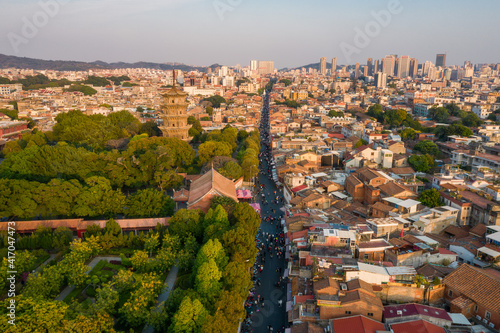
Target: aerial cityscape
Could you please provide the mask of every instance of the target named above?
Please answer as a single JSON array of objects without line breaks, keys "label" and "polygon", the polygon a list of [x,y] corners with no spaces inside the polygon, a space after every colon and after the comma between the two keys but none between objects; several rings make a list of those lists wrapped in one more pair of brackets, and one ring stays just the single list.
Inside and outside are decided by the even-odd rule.
[{"label": "aerial cityscape", "polygon": [[500,9],[499,2],[431,1],[410,2],[401,0],[344,2],[320,0],[311,3],[220,0],[146,1],[49,0],[18,2],[9,0],[4,3],[0,54],[0,332],[341,333],[492,333],[500,330],[500,34],[489,31]]}]

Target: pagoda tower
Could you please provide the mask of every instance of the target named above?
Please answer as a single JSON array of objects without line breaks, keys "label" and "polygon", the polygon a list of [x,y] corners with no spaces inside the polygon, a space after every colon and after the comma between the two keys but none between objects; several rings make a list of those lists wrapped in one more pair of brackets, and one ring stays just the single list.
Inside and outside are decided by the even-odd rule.
[{"label": "pagoda tower", "polygon": [[176,84],[175,69],[173,71],[173,87],[164,94],[162,95],[163,99],[163,102],[161,106],[161,117],[163,121],[163,125],[159,127],[163,134],[163,137],[174,137],[188,142],[190,139],[188,132],[191,127],[188,123],[188,116],[186,112],[188,104],[186,98],[188,94],[176,88]]}]

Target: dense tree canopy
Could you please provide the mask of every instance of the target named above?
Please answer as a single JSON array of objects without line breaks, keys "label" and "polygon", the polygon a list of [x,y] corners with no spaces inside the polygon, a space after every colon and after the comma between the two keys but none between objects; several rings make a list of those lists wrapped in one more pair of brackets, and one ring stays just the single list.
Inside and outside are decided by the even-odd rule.
[{"label": "dense tree canopy", "polygon": [[437,145],[433,142],[429,140],[422,140],[424,141],[420,141],[414,146],[414,151],[419,152],[423,154],[427,154],[431,155],[435,157],[439,157],[440,155],[440,151]]},{"label": "dense tree canopy", "polygon": [[215,95],[204,99],[204,101],[209,101],[215,109],[216,108],[220,108],[220,105],[223,103],[227,103],[226,99],[221,96],[217,95]]},{"label": "dense tree canopy", "polygon": [[436,189],[428,189],[430,190],[425,190],[421,193],[419,197],[419,201],[424,205],[431,208],[432,208],[444,205],[443,204],[440,194]]},{"label": "dense tree canopy", "polygon": [[427,154],[425,155],[413,155],[408,158],[408,162],[416,171],[423,172],[427,172],[431,170],[434,166],[434,158]]}]

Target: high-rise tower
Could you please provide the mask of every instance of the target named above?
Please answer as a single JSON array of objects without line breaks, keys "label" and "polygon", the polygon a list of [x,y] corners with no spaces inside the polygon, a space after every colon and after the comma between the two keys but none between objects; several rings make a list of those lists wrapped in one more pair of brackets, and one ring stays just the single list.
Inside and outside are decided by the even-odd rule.
[{"label": "high-rise tower", "polygon": [[322,75],[326,75],[327,71],[327,59],[326,57],[322,57],[320,60],[320,74]]},{"label": "high-rise tower", "polygon": [[163,121],[163,125],[159,128],[163,132],[163,137],[172,137],[187,141],[191,139],[188,133],[191,126],[187,123],[188,116],[186,112],[188,104],[186,101],[187,93],[177,89],[176,84],[175,69],[173,72],[173,87],[164,94],[162,95],[163,99],[163,102],[161,106],[161,117]]},{"label": "high-rise tower", "polygon": [[436,57],[436,67],[445,67],[446,65],[446,53],[444,54],[437,54]]}]

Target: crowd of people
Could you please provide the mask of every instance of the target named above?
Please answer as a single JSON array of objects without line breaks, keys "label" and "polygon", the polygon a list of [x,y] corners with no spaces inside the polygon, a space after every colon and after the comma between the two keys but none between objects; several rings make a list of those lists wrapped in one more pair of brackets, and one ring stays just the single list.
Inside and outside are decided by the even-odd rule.
[{"label": "crowd of people", "polygon": [[[269,95],[266,94],[260,123],[261,145],[259,178],[255,185],[255,196],[261,199],[261,226],[256,238],[257,256],[253,269],[252,279],[254,286],[250,291],[245,304],[247,316],[242,326],[242,332],[250,332],[254,333],[263,332],[284,333],[286,322],[284,303],[286,303],[287,279],[284,266],[286,253],[285,235],[283,231],[284,210],[278,207],[283,207],[283,196],[280,190],[276,188],[272,175],[274,166],[271,148],[272,138],[269,129]],[[277,289],[281,291],[275,299],[268,299],[269,295],[263,295]]]}]

